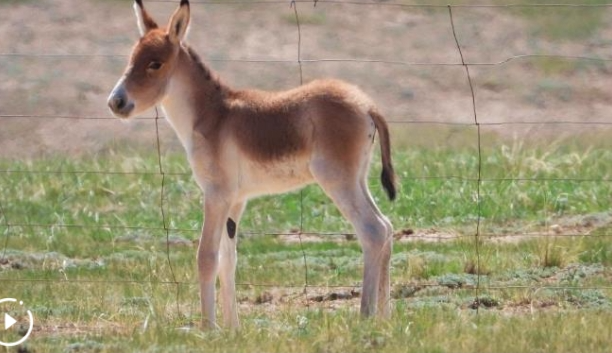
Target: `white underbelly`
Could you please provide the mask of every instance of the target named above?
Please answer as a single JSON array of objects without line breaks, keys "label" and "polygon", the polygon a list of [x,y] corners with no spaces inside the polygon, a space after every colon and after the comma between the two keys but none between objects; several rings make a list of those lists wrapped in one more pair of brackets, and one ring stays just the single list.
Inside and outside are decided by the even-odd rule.
[{"label": "white underbelly", "polygon": [[282,193],[298,189],[315,181],[314,180],[308,165],[308,161],[303,158],[297,158],[293,159],[280,161],[270,164],[263,165],[257,162],[247,162],[240,168],[241,172],[239,184],[240,192],[241,196],[245,198],[252,198],[257,196]]}]

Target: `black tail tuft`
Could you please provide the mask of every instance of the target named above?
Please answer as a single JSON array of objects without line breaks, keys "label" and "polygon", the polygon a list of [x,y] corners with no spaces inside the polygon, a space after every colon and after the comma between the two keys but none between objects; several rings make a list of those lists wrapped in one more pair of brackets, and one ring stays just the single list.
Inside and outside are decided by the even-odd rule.
[{"label": "black tail tuft", "polygon": [[395,200],[396,196],[396,189],[394,179],[394,174],[392,170],[390,172],[387,168],[383,168],[381,175],[381,181],[384,188],[388,196],[391,201]]},{"label": "black tail tuft", "polygon": [[390,200],[394,200],[396,197],[396,184],[395,179],[396,177],[393,168],[391,159],[390,140],[388,126],[383,116],[378,113],[374,107],[368,112],[371,117],[379,133],[379,139],[381,150],[381,157],[382,167],[381,182]]}]

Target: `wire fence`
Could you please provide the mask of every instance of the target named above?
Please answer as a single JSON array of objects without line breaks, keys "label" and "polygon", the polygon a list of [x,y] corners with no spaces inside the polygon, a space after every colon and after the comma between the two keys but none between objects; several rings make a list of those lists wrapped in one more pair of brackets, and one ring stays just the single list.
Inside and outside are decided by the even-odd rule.
[{"label": "wire fence", "polygon": [[[441,125],[470,127],[476,130],[475,140],[477,164],[474,176],[454,175],[411,177],[416,180],[454,180],[475,183],[476,216],[473,220],[474,232],[470,234],[456,234],[452,239],[472,239],[476,262],[476,283],[472,286],[466,286],[474,290],[477,302],[481,291],[510,290],[517,289],[535,291],[542,289],[558,290],[585,289],[611,290],[612,286],[562,286],[539,283],[535,285],[507,285],[491,283],[484,284],[481,278],[480,249],[484,237],[492,236],[482,232],[483,213],[481,200],[483,182],[537,182],[612,183],[612,176],[597,178],[490,177],[483,175],[483,127],[525,126],[558,126],[604,128],[612,126],[612,119],[608,116],[595,116],[587,121],[539,119],[535,118],[516,121],[483,121],[480,116],[478,87],[474,83],[473,69],[485,67],[502,67],[511,63],[534,59],[552,59],[594,62],[603,65],[612,64],[612,58],[579,54],[570,55],[542,54],[520,54],[493,61],[475,61],[464,56],[464,45],[457,29],[457,10],[472,9],[500,10],[513,9],[525,9],[552,10],[561,8],[576,11],[585,9],[612,10],[612,4],[472,4],[440,5],[369,1],[293,1],[249,1],[249,5],[272,5],[278,8],[289,8],[294,21],[295,53],[294,59],[214,58],[206,60],[213,63],[229,63],[247,66],[257,63],[272,65],[277,64],[297,65],[298,70],[296,79],[300,85],[304,83],[304,66],[314,64],[350,64],[381,65],[393,67],[454,67],[462,69],[467,95],[470,99],[470,121],[432,120],[421,117],[392,116],[388,121],[394,126]],[[382,8],[393,8],[446,11],[446,23],[451,30],[453,49],[459,57],[459,61],[409,61],[347,57],[343,58],[304,58],[302,11],[307,7],[321,7],[334,5],[364,7],[370,12]],[[160,177],[158,202],[161,224],[146,227],[133,225],[90,225],[68,224],[60,222],[36,224],[10,220],[9,211],[12,200],[0,199],[0,216],[5,235],[1,259],[6,257],[11,235],[15,229],[39,228],[51,230],[60,228],[75,229],[96,227],[100,229],[119,230],[160,231],[166,238],[166,256],[171,275],[169,280],[155,282],[175,287],[176,311],[180,313],[181,285],[194,285],[196,281],[184,282],[174,273],[170,235],[175,232],[199,232],[198,228],[176,227],[170,224],[168,217],[167,189],[170,177],[191,175],[191,172],[168,170],[164,165],[160,134],[160,121],[165,118],[155,108],[155,115],[136,118],[140,120],[154,122],[156,138],[154,142],[157,156],[157,171],[72,170],[31,170],[9,166],[0,171],[0,175],[22,175],[44,174],[52,178],[57,175],[101,174],[106,175],[148,175]],[[23,52],[1,52],[0,63],[10,59],[34,59],[49,58],[61,60],[78,60],[90,58],[114,58],[125,60],[128,54],[108,54]],[[101,109],[99,113],[85,115],[75,114],[15,113],[0,113],[0,122],[14,119],[94,121],[115,119]],[[311,231],[304,226],[303,202],[304,194],[300,192],[300,218],[294,221],[300,226],[297,230],[285,231],[264,230],[258,231],[247,229],[239,231],[244,235],[268,234],[273,235],[285,235],[298,234],[300,243],[304,235],[320,235],[341,236],[352,235],[352,231],[334,232],[323,232]],[[240,286],[283,288],[302,288],[308,298],[308,288],[355,288],[354,282],[341,285],[320,284],[311,282],[305,253],[302,247],[304,274],[303,284],[289,285],[282,283],[239,283]],[[54,282],[58,279],[34,278],[14,278],[2,276],[0,283],[23,282],[34,284]],[[244,1],[192,1],[193,6],[244,6]],[[106,284],[139,283],[144,281],[127,279],[101,281],[66,279],[68,283],[102,283]],[[583,237],[592,235],[582,234],[557,234],[556,237]],[[423,235],[418,239],[439,239],[437,235]],[[522,237],[542,237],[538,234],[523,234]],[[438,286],[430,283],[420,283],[419,286]],[[151,3],[174,3],[174,1],[155,1]],[[598,234],[597,237],[610,237],[612,234]],[[610,38],[606,49],[612,48]],[[600,195],[609,199],[612,195]]]}]

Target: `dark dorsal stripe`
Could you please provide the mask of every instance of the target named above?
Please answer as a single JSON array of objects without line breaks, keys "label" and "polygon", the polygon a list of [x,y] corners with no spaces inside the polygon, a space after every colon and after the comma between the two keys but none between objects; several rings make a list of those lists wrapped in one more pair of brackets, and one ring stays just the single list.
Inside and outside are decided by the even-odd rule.
[{"label": "dark dorsal stripe", "polygon": [[192,61],[193,61],[203,74],[205,79],[209,81],[213,81],[214,86],[218,91],[221,87],[221,84],[218,79],[212,77],[211,71],[208,68],[202,61],[200,57],[190,46],[183,44]]}]

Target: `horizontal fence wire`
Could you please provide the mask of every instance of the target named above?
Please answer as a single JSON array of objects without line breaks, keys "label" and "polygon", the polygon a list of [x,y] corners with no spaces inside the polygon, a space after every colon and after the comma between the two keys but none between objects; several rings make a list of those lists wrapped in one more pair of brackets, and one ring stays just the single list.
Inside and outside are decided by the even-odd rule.
[{"label": "horizontal fence wire", "polygon": [[[505,126],[528,125],[575,125],[594,126],[598,125],[605,126],[612,125],[612,121],[588,121],[584,122],[567,120],[549,121],[535,121],[520,121],[498,122],[480,122],[479,125],[484,126]],[[117,120],[117,118],[105,116],[88,116],[66,115],[27,114],[0,114],[0,119],[58,119],[81,120]],[[404,120],[396,118],[387,119],[387,123],[394,125],[438,125],[461,126],[474,126],[474,123],[428,120]],[[145,117],[139,117],[129,118],[132,120],[145,120],[153,121],[157,119],[166,119],[162,116],[154,117],[143,116]]]},{"label": "horizontal fence wire", "polygon": [[[612,62],[612,58],[608,58],[581,56],[577,56],[546,54],[524,54],[507,57],[503,60],[494,62],[473,62],[465,61],[464,63],[452,62],[424,62],[402,61],[394,61],[375,59],[341,58],[305,59],[300,59],[299,63],[303,64],[322,63],[356,63],[379,64],[403,66],[466,66],[501,66],[518,60],[538,58],[551,59],[578,60],[585,60],[597,62]],[[4,57],[9,58],[51,58],[70,59],[91,58],[128,58],[128,55],[114,54],[51,54],[29,53],[0,53],[0,58]],[[206,59],[210,62],[231,63],[244,63],[289,64],[295,64],[297,60],[281,59]]]},{"label": "horizontal fence wire", "polygon": [[[465,8],[553,8],[557,7],[576,8],[599,8],[612,7],[612,4],[576,4],[568,3],[546,4],[541,3],[523,4],[451,4],[414,4],[391,1],[372,1],[328,0],[291,0],[291,2],[283,0],[269,0],[257,1],[259,0],[239,1],[226,0],[218,1],[201,1],[193,0],[189,2],[193,4],[214,5],[234,5],[257,4],[263,5],[266,4],[283,4],[285,5],[298,3],[309,4],[315,6],[318,4],[340,4],[388,7],[430,8],[446,8],[448,7]],[[150,0],[150,2],[165,3],[170,3],[175,4],[174,0]]]},{"label": "horizontal fence wire", "polygon": [[[519,8],[550,9],[554,8],[581,9],[612,9],[612,4],[452,4],[448,5],[432,4],[409,4],[390,1],[372,1],[294,0],[290,2],[283,0],[259,1],[192,1],[195,6],[209,5],[218,6],[264,5],[291,6],[295,18],[296,28],[297,53],[294,59],[220,58],[206,60],[212,62],[235,63],[248,65],[255,63],[280,64],[297,64],[299,71],[296,81],[303,84],[302,69],[304,65],[323,63],[361,63],[370,65],[452,67],[462,67],[465,71],[465,78],[468,83],[473,121],[465,122],[402,119],[397,116],[387,120],[392,125],[425,125],[474,126],[477,130],[477,177],[453,175],[402,177],[407,180],[453,180],[476,183],[476,200],[481,200],[481,185],[487,182],[554,182],[607,183],[612,182],[612,178],[561,178],[487,177],[482,175],[482,154],[481,127],[492,126],[547,125],[612,126],[612,120],[590,121],[577,121],[565,120],[489,122],[479,121],[477,110],[478,103],[470,71],[470,67],[500,67],[520,60],[543,59],[582,60],[605,63],[612,62],[612,57],[597,57],[577,55],[522,54],[509,56],[501,60],[489,62],[478,62],[465,59],[462,53],[461,38],[457,35],[453,18],[453,9],[474,8],[498,9]],[[302,51],[299,9],[303,6],[320,6],[327,5],[337,5],[434,9],[448,10],[448,21],[460,61],[446,62],[430,62],[383,60],[356,58],[333,58],[311,59],[305,58]],[[159,208],[161,216],[161,226],[140,226],[101,224],[93,226],[89,225],[54,223],[33,223],[11,222],[7,213],[7,208],[11,200],[0,200],[1,227],[7,229],[0,260],[7,257],[11,229],[34,228],[67,229],[91,228],[109,230],[161,231],[166,237],[165,252],[172,279],[168,281],[158,280],[153,281],[124,279],[114,279],[101,281],[59,278],[1,278],[0,283],[12,283],[19,282],[35,284],[62,283],[73,284],[142,284],[151,283],[175,287],[176,312],[180,313],[179,303],[184,292],[183,286],[197,286],[197,281],[181,281],[177,279],[171,257],[170,234],[177,232],[199,232],[199,228],[174,227],[168,223],[167,208],[167,177],[178,176],[189,176],[192,172],[173,172],[164,169],[160,144],[159,121],[165,118],[156,111],[156,116],[137,117],[137,120],[151,121],[155,122],[157,163],[158,170],[152,171],[88,171],[0,169],[0,174],[46,174],[50,176],[84,174],[125,175],[155,175],[161,177],[160,184]],[[534,285],[510,285],[488,284],[481,280],[480,270],[476,272],[476,285],[466,285],[460,289],[475,289],[476,300],[484,290],[528,290],[533,292],[544,289],[555,290],[611,290],[612,286],[559,286],[542,283]],[[498,235],[480,230],[481,223],[485,221],[480,207],[482,203],[477,201],[476,227],[475,234],[454,234],[449,237],[424,234],[402,236],[407,239],[442,241],[461,239],[473,240],[477,268],[480,268],[481,255],[479,249],[482,238],[495,239]],[[89,58],[128,58],[127,54],[50,53],[30,52],[0,52],[0,60],[32,58],[43,59],[77,60]],[[241,287],[282,288],[302,289],[308,297],[307,288],[357,288],[357,284],[324,285],[310,282],[306,251],[302,248],[305,277],[303,283],[296,285],[281,283],[236,283]],[[303,236],[313,235],[322,236],[355,236],[354,232],[311,232],[303,227],[303,195],[300,193],[300,208],[299,231],[241,230],[240,235],[251,236],[263,234],[278,236],[298,234],[301,246]],[[10,114],[2,113],[0,119],[81,120],[115,120],[116,118],[106,115],[45,114],[41,113],[23,114]],[[586,237],[595,235],[587,234],[555,234],[550,237]],[[542,238],[541,233],[520,233],[521,238]],[[152,2],[175,4],[175,0],[148,0]],[[441,286],[433,283],[413,284],[420,287]],[[598,234],[597,237],[612,237],[612,234]]]}]

